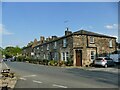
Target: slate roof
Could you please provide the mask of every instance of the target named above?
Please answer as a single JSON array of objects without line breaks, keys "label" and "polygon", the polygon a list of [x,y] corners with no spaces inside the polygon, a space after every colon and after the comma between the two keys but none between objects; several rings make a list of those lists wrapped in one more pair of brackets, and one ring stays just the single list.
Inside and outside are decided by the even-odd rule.
[{"label": "slate roof", "polygon": [[102,34],[96,33],[90,31],[84,30],[80,30],[73,33],[74,34],[79,34],[84,35],[95,36],[102,37],[115,38],[115,37]]},{"label": "slate roof", "polygon": [[56,38],[55,40],[51,40],[47,42],[40,44],[39,43],[41,41],[38,41],[38,43],[39,44],[34,47],[46,44],[52,42],[56,41],[60,39],[68,37],[74,35],[84,35],[93,36],[102,37],[111,38],[115,38],[116,40],[116,37],[114,37],[102,34],[96,33],[90,31],[84,30],[78,30],[80,31],[73,32],[73,33],[69,35],[65,35],[61,37]]}]

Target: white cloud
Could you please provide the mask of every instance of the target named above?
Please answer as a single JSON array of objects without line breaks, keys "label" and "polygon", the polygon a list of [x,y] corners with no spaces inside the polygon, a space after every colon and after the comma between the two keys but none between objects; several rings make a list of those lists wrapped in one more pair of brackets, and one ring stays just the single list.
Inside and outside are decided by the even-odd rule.
[{"label": "white cloud", "polygon": [[118,27],[118,24],[113,24],[109,25],[106,25],[105,28],[107,28],[109,30],[115,30],[116,29],[117,31]]},{"label": "white cloud", "polygon": [[5,27],[4,25],[0,24],[0,34],[3,35],[12,35],[14,33],[9,32]]}]

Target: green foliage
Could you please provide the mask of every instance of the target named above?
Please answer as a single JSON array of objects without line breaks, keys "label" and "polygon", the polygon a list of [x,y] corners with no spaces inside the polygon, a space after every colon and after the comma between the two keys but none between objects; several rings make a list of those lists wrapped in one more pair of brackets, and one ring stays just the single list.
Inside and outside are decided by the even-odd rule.
[{"label": "green foliage", "polygon": [[65,61],[60,61],[59,64],[59,66],[61,66],[65,64]]},{"label": "green foliage", "polygon": [[55,66],[59,65],[58,64],[58,61],[54,60],[50,60],[48,63],[48,65]]},{"label": "green foliage", "polygon": [[3,55],[4,55],[8,58],[14,56],[18,56],[16,55],[21,54],[22,50],[22,49],[17,46],[15,47],[10,46],[12,47],[6,47],[3,51]]},{"label": "green foliage", "polygon": [[67,60],[69,61],[65,62],[65,65],[68,66],[73,66],[73,61],[71,60]]},{"label": "green foliage", "polygon": [[16,60],[22,62],[20,61],[25,61],[25,57],[23,56],[18,56],[16,59]]},{"label": "green foliage", "polygon": [[42,62],[43,65],[48,65],[49,60],[45,59],[43,59]]}]

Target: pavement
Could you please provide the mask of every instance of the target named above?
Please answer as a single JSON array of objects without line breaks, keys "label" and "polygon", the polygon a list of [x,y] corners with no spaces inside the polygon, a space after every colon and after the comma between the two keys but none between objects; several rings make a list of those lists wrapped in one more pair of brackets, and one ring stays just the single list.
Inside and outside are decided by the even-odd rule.
[{"label": "pavement", "polygon": [[5,62],[6,64],[12,71],[16,72],[17,78],[18,76],[18,81],[15,87],[16,88],[118,88],[118,73],[114,73],[101,71],[97,70],[89,70],[78,68],[68,68],[62,67],[64,68],[58,67],[45,66],[43,65],[33,64],[21,62]]},{"label": "pavement", "polygon": [[[8,89],[13,89],[17,81],[17,78],[15,77],[12,78],[8,77],[2,77],[2,74],[0,73],[0,85],[0,89],[2,89],[2,87],[6,87],[7,85]],[[3,62],[4,63],[0,63],[0,72],[3,70],[4,69],[9,69],[9,67]]]}]

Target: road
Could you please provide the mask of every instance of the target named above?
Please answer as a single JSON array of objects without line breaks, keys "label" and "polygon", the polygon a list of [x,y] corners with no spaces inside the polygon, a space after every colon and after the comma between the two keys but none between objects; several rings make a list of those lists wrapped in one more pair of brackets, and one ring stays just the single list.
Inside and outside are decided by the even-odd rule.
[{"label": "road", "polygon": [[2,65],[3,68],[7,67],[8,68],[9,68],[16,73],[17,77],[18,77],[18,81],[15,87],[16,88],[118,88],[118,74],[106,72],[94,71],[89,71],[78,68],[65,68],[57,67],[47,66],[35,64],[26,63],[22,62],[3,62]]}]

